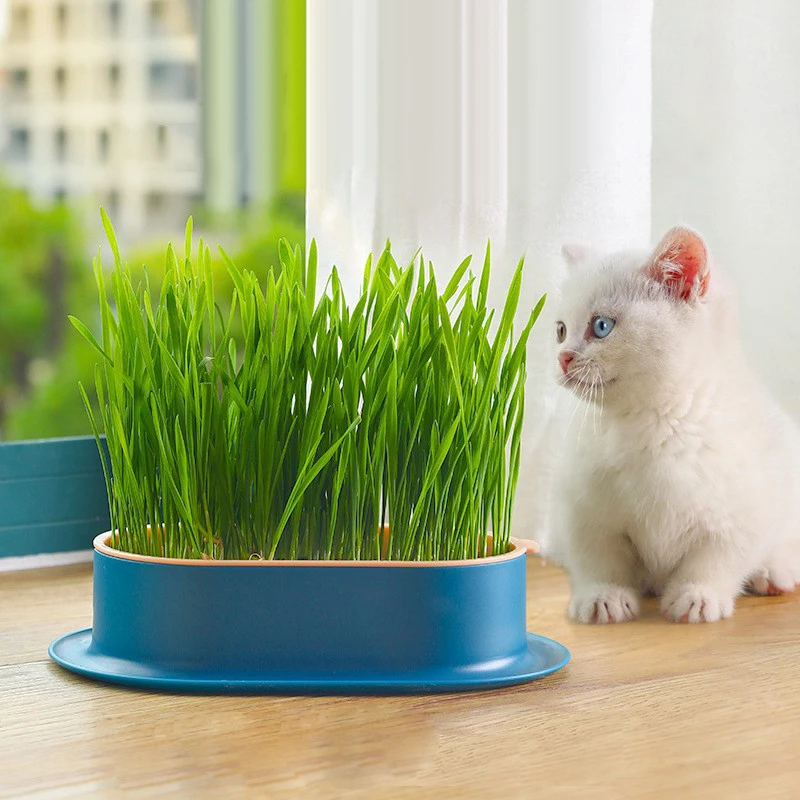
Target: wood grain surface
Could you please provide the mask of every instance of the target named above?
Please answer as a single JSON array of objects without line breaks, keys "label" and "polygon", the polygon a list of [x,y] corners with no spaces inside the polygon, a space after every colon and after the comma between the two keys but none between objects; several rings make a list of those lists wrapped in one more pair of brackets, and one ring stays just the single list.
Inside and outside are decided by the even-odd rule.
[{"label": "wood grain surface", "polygon": [[566,621],[567,583],[560,570],[529,557],[528,572],[528,629],[559,639],[573,651],[573,661],[563,672],[526,686],[471,694],[397,698],[327,698],[171,696],[100,685],[71,675],[50,662],[45,651],[53,637],[91,623],[91,567],[83,565],[0,576],[0,798],[67,797],[536,798],[800,798],[800,597],[742,599],[733,619],[712,625],[682,626],[663,622],[651,600],[641,621],[617,626],[583,627]]}]

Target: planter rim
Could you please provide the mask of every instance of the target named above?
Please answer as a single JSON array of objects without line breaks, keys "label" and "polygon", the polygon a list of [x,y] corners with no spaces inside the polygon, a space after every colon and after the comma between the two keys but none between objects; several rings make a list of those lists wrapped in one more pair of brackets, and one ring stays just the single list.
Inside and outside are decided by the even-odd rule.
[{"label": "planter rim", "polygon": [[505,554],[469,559],[426,561],[380,560],[275,560],[257,559],[252,560],[216,559],[192,559],[157,557],[130,553],[113,548],[109,543],[113,531],[107,531],[96,536],[93,542],[94,550],[106,556],[126,560],[146,563],[205,567],[210,566],[269,567],[296,566],[332,567],[458,567],[503,562],[524,556],[528,553],[537,553],[539,549],[537,544],[531,540],[511,538],[511,549]]}]

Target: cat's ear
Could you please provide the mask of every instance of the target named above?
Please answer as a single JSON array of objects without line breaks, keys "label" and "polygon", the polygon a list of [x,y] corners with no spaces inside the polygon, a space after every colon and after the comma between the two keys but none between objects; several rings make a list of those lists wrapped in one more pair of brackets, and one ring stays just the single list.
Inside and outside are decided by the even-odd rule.
[{"label": "cat's ear", "polygon": [[584,265],[597,255],[593,249],[579,244],[564,244],[561,250],[562,256],[567,265],[572,269],[580,267]]},{"label": "cat's ear", "polygon": [[678,297],[685,300],[698,299],[707,293],[709,278],[709,256],[706,244],[696,232],[684,226],[678,226],[669,230],[656,247],[645,267],[646,272],[653,278],[666,286]]}]

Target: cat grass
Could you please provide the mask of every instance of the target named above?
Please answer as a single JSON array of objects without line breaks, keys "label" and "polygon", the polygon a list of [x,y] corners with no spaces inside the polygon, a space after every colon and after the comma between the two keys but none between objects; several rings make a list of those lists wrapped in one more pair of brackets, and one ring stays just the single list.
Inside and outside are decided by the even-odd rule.
[{"label": "cat grass", "polygon": [[[135,286],[130,268],[122,262],[111,222],[101,213],[115,263],[107,276],[98,255],[94,269],[99,295],[102,336],[99,342],[84,323],[72,317],[71,322],[100,355],[95,377],[100,412],[93,412],[83,385],[81,390],[102,457],[116,548],[141,555],[197,559],[387,559],[408,561],[470,559],[508,551],[513,500],[518,479],[526,371],[526,342],[545,301],[542,296],[516,339],[512,328],[520,297],[522,261],[515,271],[498,321],[487,305],[490,268],[489,247],[478,278],[465,258],[442,288],[421,254],[403,268],[395,262],[389,243],[377,259],[367,258],[360,293],[348,304],[336,267],[319,287],[317,246],[312,240],[306,260],[300,248],[281,241],[278,266],[261,281],[223,254],[234,289],[224,303],[216,294],[209,247],[200,239],[195,249],[190,218],[182,256],[167,247],[165,278],[155,298],[146,278]],[[104,431],[108,457],[100,443]]]}]

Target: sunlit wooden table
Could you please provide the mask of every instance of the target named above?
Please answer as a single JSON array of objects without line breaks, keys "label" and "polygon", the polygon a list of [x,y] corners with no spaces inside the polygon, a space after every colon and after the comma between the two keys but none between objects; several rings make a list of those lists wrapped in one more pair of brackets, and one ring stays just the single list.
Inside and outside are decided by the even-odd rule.
[{"label": "sunlit wooden table", "polygon": [[581,627],[566,621],[567,583],[561,571],[530,557],[528,568],[528,628],[563,641],[573,652],[572,665],[557,675],[523,687],[473,694],[396,698],[300,698],[167,696],[99,685],[70,675],[47,660],[46,647],[55,636],[91,623],[91,571],[87,565],[0,576],[0,797],[279,797],[628,798],[800,798],[800,598],[743,599],[732,620],[708,626],[678,626],[663,622],[652,603],[642,621],[617,627]]}]

